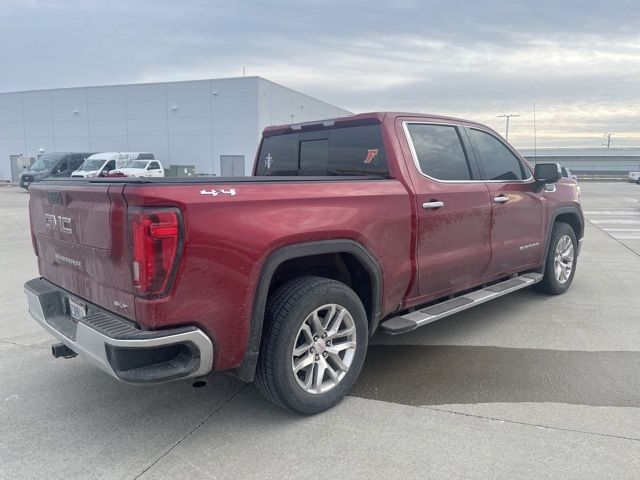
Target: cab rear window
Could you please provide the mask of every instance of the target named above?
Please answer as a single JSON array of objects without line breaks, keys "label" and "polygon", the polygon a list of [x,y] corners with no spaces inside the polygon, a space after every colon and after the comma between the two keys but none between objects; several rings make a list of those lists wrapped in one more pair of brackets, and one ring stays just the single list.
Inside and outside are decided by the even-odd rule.
[{"label": "cab rear window", "polygon": [[293,133],[264,138],[259,154],[256,174],[260,176],[343,176],[347,175],[362,176],[372,175],[388,177],[388,167],[379,125],[361,126],[338,128],[309,132]]}]

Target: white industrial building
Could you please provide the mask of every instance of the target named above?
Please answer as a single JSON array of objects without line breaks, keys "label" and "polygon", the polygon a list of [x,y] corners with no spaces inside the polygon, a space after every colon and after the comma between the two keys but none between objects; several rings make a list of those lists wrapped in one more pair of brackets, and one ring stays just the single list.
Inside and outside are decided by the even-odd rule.
[{"label": "white industrial building", "polygon": [[519,149],[520,153],[532,163],[547,162],[556,162],[580,175],[599,174],[625,177],[631,171],[640,171],[640,148],[636,147],[598,148],[565,148],[539,148],[535,150],[531,148],[525,148]]},{"label": "white industrial building", "polygon": [[40,152],[67,152],[138,151],[153,152],[166,167],[171,164],[194,165],[197,173],[221,175],[250,175],[257,145],[263,128],[269,125],[308,121],[347,115],[352,113],[260,77],[240,77],[190,81],[69,88],[7,93],[0,93],[0,179],[7,180],[11,178],[10,156],[15,155],[34,157]]}]

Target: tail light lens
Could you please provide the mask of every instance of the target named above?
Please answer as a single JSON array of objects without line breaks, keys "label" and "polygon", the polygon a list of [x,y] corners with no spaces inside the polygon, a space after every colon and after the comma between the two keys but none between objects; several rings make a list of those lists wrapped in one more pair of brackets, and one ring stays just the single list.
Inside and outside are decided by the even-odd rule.
[{"label": "tail light lens", "polygon": [[133,280],[137,295],[147,297],[156,297],[164,295],[168,292],[176,269],[182,243],[182,225],[180,211],[176,209],[150,209],[142,208],[129,214],[132,238],[133,252],[132,270]]}]

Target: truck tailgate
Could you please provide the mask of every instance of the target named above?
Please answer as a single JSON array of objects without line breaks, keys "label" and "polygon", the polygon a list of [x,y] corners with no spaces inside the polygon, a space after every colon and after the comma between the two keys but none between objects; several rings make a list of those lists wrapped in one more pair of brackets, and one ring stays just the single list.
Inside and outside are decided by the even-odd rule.
[{"label": "truck tailgate", "polygon": [[83,299],[132,319],[135,317],[133,287],[126,217],[127,213],[122,184],[87,184],[80,182],[63,185],[34,185],[30,190],[30,217],[34,243],[41,274],[46,279]]}]

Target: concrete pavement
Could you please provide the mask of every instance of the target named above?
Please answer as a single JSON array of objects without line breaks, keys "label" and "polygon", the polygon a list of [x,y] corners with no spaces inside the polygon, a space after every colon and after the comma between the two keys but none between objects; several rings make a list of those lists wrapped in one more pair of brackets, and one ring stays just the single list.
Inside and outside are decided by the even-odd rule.
[{"label": "concrete pavement", "polygon": [[[573,286],[565,296],[546,297],[528,289],[398,337],[376,335],[362,375],[351,396],[331,411],[309,418],[286,414],[261,398],[254,388],[225,375],[210,375],[207,387],[195,389],[188,381],[149,387],[132,387],[118,383],[80,359],[54,360],[48,350],[52,338],[28,317],[21,284],[37,275],[28,229],[27,193],[11,187],[0,187],[0,304],[3,310],[0,325],[0,478],[287,478],[339,476],[345,478],[636,478],[640,467],[640,311],[639,307],[640,259],[632,239],[619,239],[590,222]],[[638,199],[640,186],[621,184],[583,184],[584,209],[635,207],[621,197]]]}]

